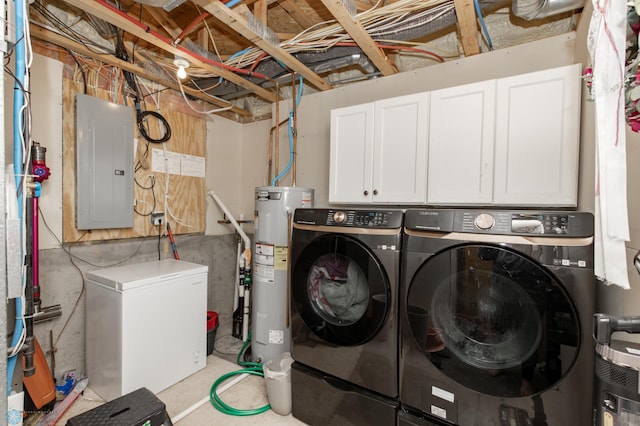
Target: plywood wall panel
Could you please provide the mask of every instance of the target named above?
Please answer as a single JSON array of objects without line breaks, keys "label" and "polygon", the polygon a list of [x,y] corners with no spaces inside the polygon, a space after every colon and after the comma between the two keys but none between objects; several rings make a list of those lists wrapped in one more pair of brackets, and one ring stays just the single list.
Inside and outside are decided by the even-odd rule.
[{"label": "plywood wall panel", "polygon": [[[134,228],[81,231],[75,228],[76,167],[75,162],[75,95],[83,90],[82,85],[65,78],[63,82],[63,242],[109,240],[157,235],[165,230],[152,225],[149,216],[155,201],[155,212],[164,212],[174,234],[201,233],[205,230],[206,195],[205,178],[168,174],[168,188],[166,187],[167,175],[161,171],[153,171],[149,168],[139,167],[135,175],[138,183],[134,187],[134,197],[136,201],[136,210],[142,214],[134,214]],[[206,158],[206,124],[203,118],[189,109],[181,100],[171,96],[160,96],[158,112],[167,120],[171,128],[171,137],[167,143],[147,143],[136,131],[139,147],[135,154],[135,162],[141,159],[141,153],[148,151],[148,165],[151,165],[153,147],[162,151],[164,144],[167,152],[189,155]],[[151,137],[158,138],[164,130],[157,120],[150,118],[148,132]],[[111,94],[108,90],[92,88],[88,94],[106,100],[111,100]],[[155,110],[155,105],[151,103],[145,108]],[[153,195],[149,188],[154,180]]]}]

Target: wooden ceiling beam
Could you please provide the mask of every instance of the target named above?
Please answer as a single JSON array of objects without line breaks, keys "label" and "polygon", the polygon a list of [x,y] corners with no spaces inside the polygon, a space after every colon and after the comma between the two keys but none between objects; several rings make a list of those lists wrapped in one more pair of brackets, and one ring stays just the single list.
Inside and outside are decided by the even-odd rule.
[{"label": "wooden ceiling beam", "polygon": [[[99,61],[122,69],[133,73],[141,77],[178,91],[180,91],[178,84],[161,78],[148,72],[144,69],[128,62],[119,59],[112,55],[108,55],[97,53],[79,43],[31,23],[30,28],[31,36],[76,52]],[[204,101],[210,104],[222,107],[228,107],[230,104],[224,100],[209,96],[199,91],[183,85],[184,92],[196,98]],[[234,106],[226,112],[233,112],[246,117],[251,117],[250,111]]]},{"label": "wooden ceiling beam", "polygon": [[302,28],[305,29],[312,27],[314,23],[307,15],[301,7],[293,0],[280,0],[279,5],[288,13],[291,18],[301,25]]},{"label": "wooden ceiling beam", "polygon": [[267,13],[268,5],[266,0],[259,0],[255,2],[253,12],[256,17],[263,23],[267,26]]},{"label": "wooden ceiling beam", "polygon": [[384,75],[391,75],[396,73],[396,71],[387,58],[355,16],[353,18],[341,0],[321,0],[324,5],[358,45],[380,71]]},{"label": "wooden ceiling beam", "polygon": [[320,90],[328,90],[332,88],[327,82],[290,54],[278,46],[274,46],[255,30],[250,27],[247,21],[241,14],[226,6],[218,0],[193,0],[194,3],[200,6],[223,23],[271,56],[284,64],[293,71],[299,74],[310,84]]},{"label": "wooden ceiling beam", "polygon": [[457,16],[459,35],[465,56],[470,56],[475,55],[480,53],[480,48],[477,35],[476,13],[474,7],[474,0],[454,0],[454,5]]},{"label": "wooden ceiling beam", "polygon": [[176,22],[172,20],[164,10],[160,8],[154,7],[143,6],[144,10],[152,16],[157,23],[174,39],[179,36],[182,30]]},{"label": "wooden ceiling beam", "polygon": [[212,64],[200,56],[185,49],[174,46],[171,42],[135,23],[126,17],[115,11],[113,7],[100,0],[62,0],[67,3],[106,21],[137,37],[150,43],[163,50],[175,55],[183,57],[192,63],[214,74],[222,77],[270,102],[275,102],[276,98],[274,93],[259,86],[243,78],[222,66],[224,64],[216,65]]}]

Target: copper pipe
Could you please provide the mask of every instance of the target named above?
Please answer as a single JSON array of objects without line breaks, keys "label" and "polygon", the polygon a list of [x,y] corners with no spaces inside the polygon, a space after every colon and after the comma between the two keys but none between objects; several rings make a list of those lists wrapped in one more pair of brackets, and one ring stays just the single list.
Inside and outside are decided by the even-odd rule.
[{"label": "copper pipe", "polygon": [[293,103],[292,108],[292,117],[293,121],[292,126],[293,148],[293,152],[290,154],[293,156],[292,163],[292,186],[295,187],[296,185],[296,167],[297,145],[297,122],[296,99],[296,90],[295,73],[292,73],[292,99]]},{"label": "copper pipe", "polygon": [[[280,125],[279,120],[279,111],[280,107],[279,102],[279,86],[276,80],[276,118],[275,147],[275,159],[274,176],[278,177],[279,161],[279,141],[280,137],[279,132]],[[275,186],[278,186],[278,182],[275,182]]]},{"label": "copper pipe", "polygon": [[272,167],[273,161],[272,161],[273,139],[273,132],[276,126],[272,126],[269,133],[268,156],[268,174],[267,185],[270,185],[272,180]]},{"label": "copper pipe", "polygon": [[272,158],[273,154],[272,152],[273,148],[273,144],[274,132],[278,125],[279,126],[280,126],[284,124],[288,121],[288,118],[287,118],[274,125],[270,128],[269,141],[269,155],[268,164],[269,168],[268,173],[268,179],[269,185],[271,182],[273,177],[272,176],[272,169],[273,163]]}]

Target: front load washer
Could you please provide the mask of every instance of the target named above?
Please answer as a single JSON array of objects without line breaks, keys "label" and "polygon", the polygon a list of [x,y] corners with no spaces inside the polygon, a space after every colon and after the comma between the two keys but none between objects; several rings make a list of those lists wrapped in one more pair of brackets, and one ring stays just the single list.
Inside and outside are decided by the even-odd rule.
[{"label": "front load washer", "polygon": [[460,426],[513,425],[587,425],[592,423],[592,400],[594,345],[590,334],[595,302],[595,281],[593,267],[593,217],[590,213],[561,211],[499,211],[452,209],[423,209],[406,211],[402,262],[400,376],[400,399],[406,413],[417,413],[418,417],[444,420]]},{"label": "front load washer", "polygon": [[[295,210],[291,246],[291,310],[292,356],[295,361],[292,377],[292,407],[294,417],[312,424],[334,423],[351,424],[369,424],[372,420],[395,425],[398,391],[398,325],[397,318],[403,210],[355,210],[305,209]],[[360,408],[342,409],[354,393]],[[350,412],[359,419],[335,418],[335,413]],[[325,394],[331,395],[332,405],[324,406],[320,401]]]}]

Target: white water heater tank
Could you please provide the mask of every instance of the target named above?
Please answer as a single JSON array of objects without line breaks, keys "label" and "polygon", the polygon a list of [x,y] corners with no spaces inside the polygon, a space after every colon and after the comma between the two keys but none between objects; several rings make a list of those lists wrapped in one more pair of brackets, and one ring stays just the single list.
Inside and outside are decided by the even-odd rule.
[{"label": "white water heater tank", "polygon": [[290,352],[291,338],[289,319],[289,246],[294,212],[296,208],[308,208],[313,207],[314,190],[309,188],[268,186],[256,188],[255,228],[255,242],[252,271],[253,280],[252,289],[251,328],[252,326],[251,345],[252,360],[264,363],[285,352]]}]

